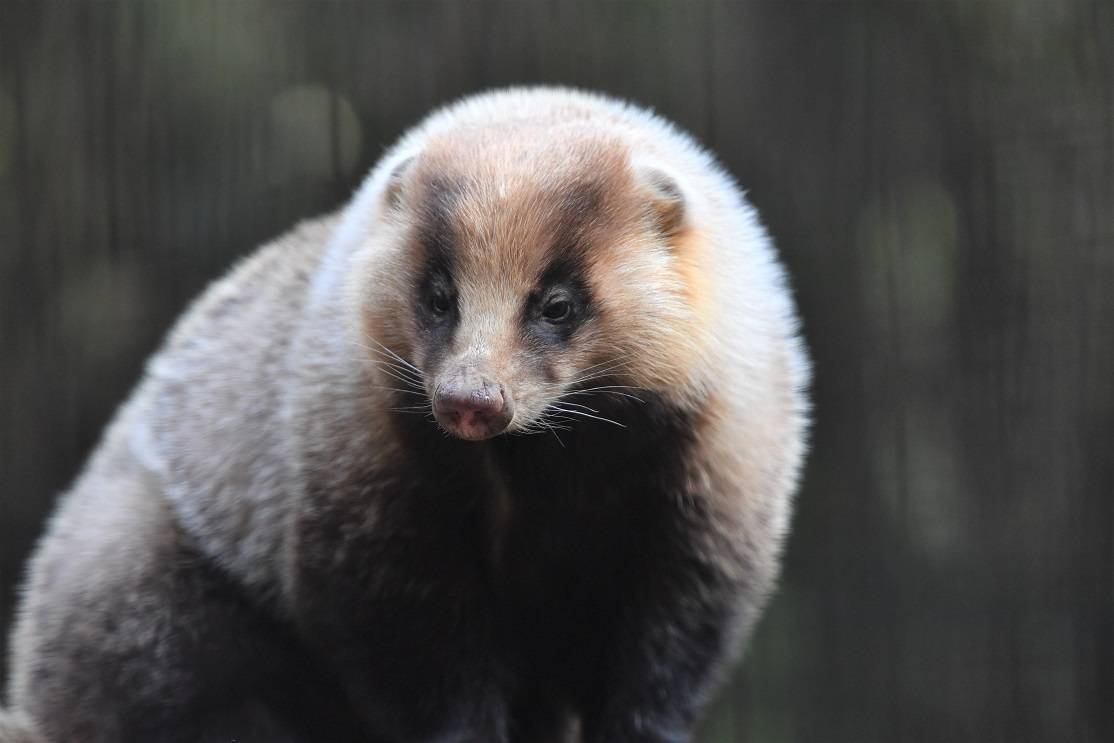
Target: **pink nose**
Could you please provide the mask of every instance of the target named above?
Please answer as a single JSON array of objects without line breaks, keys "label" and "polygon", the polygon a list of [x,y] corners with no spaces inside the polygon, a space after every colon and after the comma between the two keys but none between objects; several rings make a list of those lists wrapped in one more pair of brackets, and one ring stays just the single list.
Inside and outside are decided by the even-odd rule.
[{"label": "pink nose", "polygon": [[503,432],[509,425],[513,412],[504,386],[485,377],[470,369],[460,369],[440,383],[436,389],[433,402],[434,415],[440,424],[451,433],[466,440],[479,440],[488,438]]}]

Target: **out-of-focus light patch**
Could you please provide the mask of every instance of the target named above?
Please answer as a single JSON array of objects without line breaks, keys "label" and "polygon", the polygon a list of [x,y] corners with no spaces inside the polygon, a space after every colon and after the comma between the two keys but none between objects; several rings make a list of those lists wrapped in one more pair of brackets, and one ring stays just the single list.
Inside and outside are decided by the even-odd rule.
[{"label": "out-of-focus light patch", "polygon": [[59,301],[60,326],[64,342],[95,368],[129,358],[135,333],[128,330],[144,327],[147,322],[151,298],[140,273],[133,264],[116,261],[100,261],[84,270],[69,273],[62,286]]},{"label": "out-of-focus light patch", "polygon": [[203,104],[221,100],[219,92],[240,86],[256,84],[275,66],[274,56],[282,51],[281,14],[259,0],[241,0],[213,5],[209,12],[198,12],[197,3],[179,0],[157,4],[155,32],[158,51],[157,59],[175,70],[175,79],[196,95],[195,101]]},{"label": "out-of-focus light patch", "polygon": [[9,169],[11,163],[14,159],[16,142],[16,109],[14,100],[6,91],[0,88],[0,178],[4,177]]},{"label": "out-of-focus light patch", "polygon": [[[985,27],[981,52],[995,65],[1005,71],[1016,71],[1017,61],[1026,59],[1051,60],[1072,53],[1076,42],[1071,30],[1078,14],[1086,11],[1087,3],[1053,2],[1046,0],[1012,0],[1008,2],[978,2],[962,4],[964,12],[968,13]],[[1070,72],[1071,65],[1050,65],[1044,68],[1046,72],[1058,75]]]},{"label": "out-of-focus light patch", "polygon": [[973,522],[973,515],[968,512],[971,501],[956,449],[955,421],[951,409],[925,400],[906,399],[900,428],[882,425],[876,426],[871,460],[879,492],[884,493],[898,532],[907,534],[914,547],[935,563],[945,564],[964,560],[962,547],[970,543],[967,525]]},{"label": "out-of-focus light patch", "polygon": [[901,334],[903,346],[914,359],[933,349],[940,330],[950,318],[954,304],[954,289],[956,264],[957,212],[953,199],[938,181],[928,179],[913,179],[873,200],[864,207],[858,219],[857,236],[868,262],[866,296],[870,317],[878,332]]},{"label": "out-of-focus light patch", "polygon": [[351,174],[358,164],[362,148],[362,129],[360,121],[349,101],[332,90],[318,86],[296,86],[284,90],[272,99],[269,109],[269,122],[271,138],[271,182],[277,185],[295,180],[341,177]]}]

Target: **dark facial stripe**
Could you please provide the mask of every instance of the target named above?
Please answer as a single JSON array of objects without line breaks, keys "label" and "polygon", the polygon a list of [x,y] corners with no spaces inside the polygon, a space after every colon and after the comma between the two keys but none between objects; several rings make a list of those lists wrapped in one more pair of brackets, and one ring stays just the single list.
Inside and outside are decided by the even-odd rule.
[{"label": "dark facial stripe", "polygon": [[460,184],[447,178],[439,176],[430,180],[424,190],[417,213],[416,237],[420,245],[426,252],[430,261],[442,267],[451,274],[453,252],[452,248],[457,241],[457,236],[453,224],[453,214],[462,192],[462,188]]},{"label": "dark facial stripe", "polygon": [[456,288],[453,281],[455,247],[459,239],[453,224],[453,214],[463,189],[457,181],[438,175],[425,182],[416,213],[414,240],[424,257],[423,264],[413,289],[413,302],[418,323],[425,336],[426,365],[434,365],[450,344],[453,333],[459,321]]}]

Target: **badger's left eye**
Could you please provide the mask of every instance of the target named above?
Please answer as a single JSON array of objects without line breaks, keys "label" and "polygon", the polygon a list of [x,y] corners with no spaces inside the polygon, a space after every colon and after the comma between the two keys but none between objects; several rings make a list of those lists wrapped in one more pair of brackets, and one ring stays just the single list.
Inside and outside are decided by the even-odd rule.
[{"label": "badger's left eye", "polygon": [[542,310],[542,317],[547,321],[551,323],[561,323],[570,319],[573,312],[573,308],[572,304],[569,300],[562,298],[555,298],[546,303]]},{"label": "badger's left eye", "polygon": [[441,316],[447,314],[452,308],[452,302],[449,296],[443,292],[437,290],[428,300],[429,306],[435,315]]}]

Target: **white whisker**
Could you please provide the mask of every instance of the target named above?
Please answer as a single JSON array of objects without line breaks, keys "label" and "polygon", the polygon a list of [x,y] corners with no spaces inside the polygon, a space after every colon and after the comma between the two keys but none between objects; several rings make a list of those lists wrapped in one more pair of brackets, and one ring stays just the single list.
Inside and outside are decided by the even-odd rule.
[{"label": "white whisker", "polygon": [[428,397],[424,391],[420,391],[377,385],[373,385],[372,388],[397,392],[404,394],[413,395],[423,397]]},{"label": "white whisker", "polygon": [[406,367],[399,365],[388,358],[384,357],[379,359],[370,359],[371,363],[378,365],[385,368],[389,368],[395,371],[401,375],[419,381],[423,381],[425,377],[412,371]]},{"label": "white whisker", "polygon": [[592,413],[599,413],[599,411],[586,405],[576,403],[563,399],[568,395],[560,395],[555,402],[559,402],[563,405],[567,405],[572,406],[586,410]]},{"label": "white whisker", "polygon": [[420,380],[416,380],[403,376],[389,368],[380,364],[380,371],[387,375],[416,389],[424,389]]},{"label": "white whisker", "polygon": [[581,389],[572,391],[568,394],[586,394],[596,392],[604,392],[630,398],[640,402],[645,402],[641,399],[628,393],[614,391],[624,389],[642,391],[650,391],[645,388],[621,385],[607,385]]},{"label": "white whisker", "polygon": [[[421,369],[398,354],[386,346],[373,339],[369,339],[383,352],[418,374],[420,376],[425,376]],[[362,347],[373,351],[378,350],[367,346]]]},{"label": "white whisker", "polygon": [[602,416],[594,415],[580,411],[562,408],[558,405],[552,405],[551,408],[562,412],[597,420],[615,425],[624,428],[628,427],[626,425],[614,420]]}]

